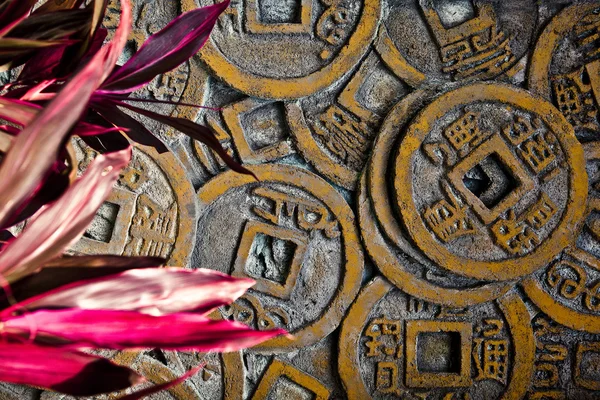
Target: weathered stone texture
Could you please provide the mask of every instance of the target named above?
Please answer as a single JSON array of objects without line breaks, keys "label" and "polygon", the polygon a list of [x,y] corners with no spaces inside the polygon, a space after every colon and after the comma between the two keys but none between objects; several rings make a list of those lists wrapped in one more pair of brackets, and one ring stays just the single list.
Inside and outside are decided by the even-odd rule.
[{"label": "weathered stone texture", "polygon": [[[74,251],[140,255],[161,254],[180,267],[209,268],[258,281],[255,288],[218,315],[251,325],[255,329],[286,328],[294,337],[281,337],[243,352],[224,356],[151,352],[114,354],[115,360],[132,366],[155,383],[165,382],[206,358],[208,365],[199,375],[155,399],[534,399],[596,399],[600,392],[600,1],[474,0],[232,0],[202,53],[178,69],[155,80],[139,97],[183,101],[211,107],[203,110],[151,105],[210,126],[229,153],[255,173],[258,179],[232,173],[207,146],[153,125],[173,151],[162,156],[140,147],[111,197]],[[136,21],[131,50],[178,13],[210,4],[213,0],[148,1],[136,1]],[[4,399],[35,397],[36,391],[7,386]],[[75,147],[82,167],[92,154],[79,144]],[[62,397],[44,392],[43,400]]]}]

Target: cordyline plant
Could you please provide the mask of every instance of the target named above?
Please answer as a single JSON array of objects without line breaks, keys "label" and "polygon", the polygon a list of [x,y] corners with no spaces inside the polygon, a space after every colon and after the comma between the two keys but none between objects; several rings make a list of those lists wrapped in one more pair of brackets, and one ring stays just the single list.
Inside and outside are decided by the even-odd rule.
[{"label": "cordyline plant", "polygon": [[[0,69],[23,67],[16,81],[4,87],[0,100],[0,117],[7,123],[0,126],[0,282],[4,292],[0,297],[0,381],[33,385],[73,395],[90,396],[124,389],[143,381],[134,371],[84,351],[91,349],[113,349],[120,350],[157,348],[182,351],[235,351],[285,333],[280,330],[258,332],[238,323],[207,318],[210,312],[237,299],[255,282],[247,279],[237,279],[210,270],[163,268],[164,260],[150,257],[88,256],[63,256],[63,252],[80,238],[131,157],[131,148],[125,134],[132,140],[166,151],[164,145],[137,121],[118,108],[124,107],[170,125],[216,149],[231,166],[241,172],[246,171],[228,157],[209,130],[190,121],[152,113],[127,104],[129,94],[152,80],[157,75],[171,70],[194,55],[206,41],[219,15],[228,5],[228,1],[183,14],[150,38],[123,66],[117,66],[116,62],[126,43],[131,24],[131,0],[122,0],[121,20],[112,41],[105,45],[106,31],[100,27],[107,0],[94,0],[86,5],[83,0],[49,1],[34,10],[37,0],[0,0]],[[72,179],[73,161],[68,157],[66,146],[72,136],[78,136],[101,153],[79,179]],[[178,383],[196,372],[196,367],[178,380],[127,395],[122,399],[136,399]],[[16,238],[7,229],[28,218],[27,226]]]}]

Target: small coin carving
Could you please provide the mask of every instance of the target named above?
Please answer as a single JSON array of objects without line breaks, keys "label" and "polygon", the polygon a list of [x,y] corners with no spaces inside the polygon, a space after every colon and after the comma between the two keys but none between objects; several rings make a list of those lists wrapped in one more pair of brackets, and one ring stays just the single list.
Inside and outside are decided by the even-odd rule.
[{"label": "small coin carving", "polygon": [[[133,256],[155,256],[167,259],[167,265],[186,267],[194,244],[196,211],[194,190],[178,160],[170,153],[157,154],[152,148],[137,146],[133,150],[132,161],[123,171],[111,194],[97,212],[96,216],[81,239],[70,249],[76,253],[91,254],[107,254]],[[79,173],[83,172],[96,155],[95,151],[88,147],[79,139],[72,142],[77,156]]]},{"label": "small coin carving", "polygon": [[535,312],[532,321],[532,325],[536,343],[535,348],[535,355],[534,372],[526,400],[558,400],[567,399],[588,400],[597,399],[600,386],[600,336],[570,329],[557,323],[541,312]]},{"label": "small coin carving", "polygon": [[529,89],[551,101],[558,108],[573,127],[579,139],[583,141],[595,140],[600,132],[599,106],[600,80],[600,47],[598,43],[600,36],[600,8],[597,2],[582,2],[568,7],[553,18],[540,35],[532,55],[529,70]]},{"label": "small coin carving", "polygon": [[537,9],[534,1],[514,0],[494,2],[483,0],[393,0],[388,2],[388,11],[383,21],[377,41],[376,48],[386,63],[397,75],[408,83],[416,87],[427,83],[445,81],[486,80],[510,71],[527,52],[537,23]]},{"label": "small coin carving", "polygon": [[586,207],[588,183],[583,150],[576,138],[573,129],[552,105],[523,91],[507,85],[478,83],[459,88],[439,97],[421,111],[408,126],[394,161],[394,177],[395,203],[400,210],[403,224],[412,239],[434,262],[453,273],[477,279],[497,281],[516,279],[532,272],[547,264],[564,249],[574,242],[583,223]]},{"label": "small coin carving", "polygon": [[525,279],[522,284],[528,297],[547,315],[557,322],[572,329],[596,333],[600,333],[600,272],[600,254],[597,250],[600,239],[598,227],[600,209],[598,208],[600,195],[598,184],[600,180],[600,147],[597,142],[589,142],[584,145],[589,179],[589,196],[587,216],[584,228],[575,245],[568,248],[554,261]]},{"label": "small coin carving", "polygon": [[[202,57],[213,73],[235,88],[253,97],[276,99],[292,99],[309,95],[330,85],[352,69],[368,50],[376,32],[380,16],[380,0],[313,0],[291,1],[257,0],[239,1],[234,1],[219,20],[208,43],[202,51]],[[184,10],[212,4],[212,0],[183,0],[182,5]]]},{"label": "small coin carving", "polygon": [[416,299],[395,288],[382,278],[376,278],[363,289],[344,320],[340,334],[340,346],[338,369],[349,399],[436,398],[442,399],[495,398],[523,398],[531,378],[535,345],[528,312],[523,301],[514,291],[496,302],[486,303],[463,309],[446,308]]},{"label": "small coin carving", "polygon": [[[203,123],[212,129],[221,144],[228,154],[243,163],[248,164],[257,164],[275,161],[295,153],[290,136],[290,128],[285,116],[285,106],[283,102],[263,100],[247,97],[220,95],[218,83],[209,86],[211,95],[206,105],[220,110],[206,110],[203,119]],[[203,175],[213,177],[227,168],[225,164],[214,151],[198,141],[194,141],[194,153],[202,168]]]},{"label": "small coin carving", "polygon": [[410,91],[409,87],[395,76],[383,63],[377,53],[371,52],[350,77],[312,96],[286,104],[287,119],[298,148],[303,156],[323,175],[338,185],[351,190],[355,189],[359,173],[363,168],[370,153],[373,141],[384,117],[392,106]]},{"label": "small coin carving", "polygon": [[284,328],[295,337],[278,337],[256,347],[260,351],[290,351],[315,343],[333,331],[339,324],[344,312],[358,292],[362,276],[363,258],[352,212],[342,196],[322,179],[297,167],[270,164],[249,167],[259,180],[229,171],[219,175],[201,188],[198,194],[200,209],[197,246],[193,258],[193,265],[213,269],[239,277],[248,277],[256,280],[256,285],[244,296],[221,312],[227,317],[247,324],[257,329]]},{"label": "small coin carving", "polygon": [[330,336],[318,343],[295,352],[276,355],[267,355],[250,352],[244,352],[243,357],[244,368],[242,377],[243,381],[238,382],[239,387],[243,387],[245,393],[249,394],[243,398],[251,400],[307,399],[324,400],[343,397],[343,392],[337,378],[337,372],[334,368],[337,349],[334,337]]}]

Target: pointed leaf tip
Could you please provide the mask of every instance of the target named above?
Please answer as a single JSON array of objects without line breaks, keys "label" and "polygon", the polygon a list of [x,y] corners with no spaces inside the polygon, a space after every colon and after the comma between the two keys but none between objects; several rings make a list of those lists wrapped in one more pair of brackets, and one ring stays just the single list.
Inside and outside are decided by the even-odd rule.
[{"label": "pointed leaf tip", "polygon": [[4,343],[0,342],[0,381],[41,387],[71,395],[80,396],[90,396],[125,389],[135,384],[143,382],[144,378],[128,368],[117,365],[103,358],[76,351],[34,345],[30,344]]},{"label": "pointed leaf tip", "polygon": [[146,398],[146,397],[161,391],[167,390],[182,383],[186,380],[193,376],[205,367],[205,363],[190,370],[180,377],[171,381],[162,384],[156,385],[146,389],[121,397],[117,400],[137,400]]},{"label": "pointed leaf tip", "polygon": [[108,92],[121,93],[129,93],[147,84],[158,75],[165,73],[175,68],[195,55],[203,46],[208,39],[213,28],[219,16],[229,6],[229,0],[223,2],[189,11],[180,15],[160,31],[150,36],[138,51],[106,81],[101,89]]},{"label": "pointed leaf tip", "polygon": [[27,338],[31,333],[31,326],[36,326],[36,340],[43,340],[50,337],[54,342],[58,338],[75,347],[104,348],[117,350],[159,348],[167,350],[231,352],[253,346],[279,335],[286,334],[285,330],[256,331],[241,323],[224,320],[214,320],[192,313],[179,313],[160,316],[153,316],[130,311],[94,310],[67,309],[61,310],[36,311],[25,315],[4,319],[5,334],[18,338]]},{"label": "pointed leaf tip", "polygon": [[3,311],[1,315],[10,315],[21,310],[57,309],[64,308],[127,310],[140,312],[156,316],[179,312],[193,311],[198,314],[205,315],[216,308],[232,303],[254,284],[253,280],[236,278],[210,270],[199,269],[191,270],[176,268],[147,268],[128,271],[116,274],[74,283],[59,287],[54,290],[29,299]]},{"label": "pointed leaf tip", "polygon": [[21,235],[7,245],[6,250],[0,253],[0,270],[11,283],[39,269],[44,263],[58,256],[82,235],[98,209],[110,193],[113,185],[119,177],[120,170],[127,165],[131,157],[131,147],[121,151],[97,156],[83,176],[79,179],[56,201],[50,205],[29,223]]}]

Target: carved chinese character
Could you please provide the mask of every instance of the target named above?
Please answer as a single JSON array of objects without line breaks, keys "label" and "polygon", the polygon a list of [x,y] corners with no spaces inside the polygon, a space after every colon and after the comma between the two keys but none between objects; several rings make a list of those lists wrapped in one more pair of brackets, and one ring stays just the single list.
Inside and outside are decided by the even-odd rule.
[{"label": "carved chinese character", "polygon": [[471,235],[476,233],[472,222],[466,213],[467,209],[463,203],[454,194],[448,186],[444,184],[449,200],[443,199],[426,208],[423,215],[424,219],[430,228],[436,235],[439,239],[445,242],[449,242],[463,236]]},{"label": "carved chinese character", "polygon": [[[365,343],[369,350],[367,356],[371,357],[382,356],[392,356],[396,358],[400,358],[402,353],[402,330],[399,322],[383,318],[372,320],[366,330],[365,336],[370,337],[369,341]],[[391,342],[392,346],[386,345],[385,337],[388,337],[387,343]]]},{"label": "carved chinese character", "polygon": [[450,27],[444,26],[431,0],[421,0],[420,3],[428,23],[432,30],[438,44],[443,64],[443,72],[451,74],[455,80],[463,79],[483,74],[499,74],[515,62],[515,58],[509,43],[510,38],[497,26],[494,8],[491,4],[483,4],[477,8],[475,17],[456,26]]},{"label": "carved chinese character", "polygon": [[373,134],[368,126],[346,111],[337,105],[333,105],[328,108],[314,124],[313,128],[317,134],[331,152],[348,164],[364,164],[368,154],[367,150],[370,144],[370,139]]},{"label": "carved chinese character", "polygon": [[535,232],[528,225],[518,222],[512,210],[510,210],[507,219],[500,219],[490,228],[495,236],[498,245],[511,254],[518,255],[523,255],[529,253],[540,243],[539,238]]}]

